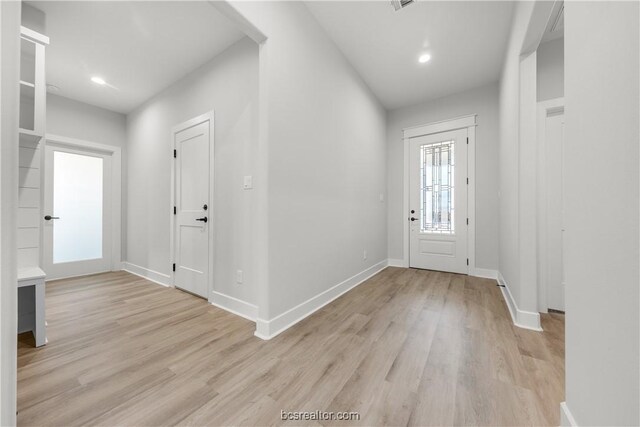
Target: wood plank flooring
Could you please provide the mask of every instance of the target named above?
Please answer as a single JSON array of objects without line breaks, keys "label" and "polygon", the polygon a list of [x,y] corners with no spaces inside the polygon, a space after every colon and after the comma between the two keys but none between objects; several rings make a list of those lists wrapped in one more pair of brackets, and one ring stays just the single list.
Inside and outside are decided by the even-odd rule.
[{"label": "wood plank flooring", "polygon": [[[108,426],[333,424],[358,425],[559,425],[559,403],[564,400],[564,319],[560,314],[543,315],[543,334],[514,327],[495,281],[439,272],[397,268],[388,268],[274,339],[265,342],[253,336],[254,324],[186,293],[157,285],[122,271],[48,283],[46,296],[49,345],[36,350],[31,335],[20,335],[18,348],[18,425],[93,425]],[[281,411],[319,411],[357,411],[361,419],[348,421],[281,421]]]}]

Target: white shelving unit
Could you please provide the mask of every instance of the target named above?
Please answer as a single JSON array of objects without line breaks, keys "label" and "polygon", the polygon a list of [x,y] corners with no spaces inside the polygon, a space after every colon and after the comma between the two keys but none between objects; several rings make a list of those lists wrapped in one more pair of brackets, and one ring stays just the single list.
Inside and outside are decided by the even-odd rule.
[{"label": "white shelving unit", "polygon": [[23,26],[21,30],[21,64],[20,87],[20,140],[25,139],[32,142],[38,142],[45,135],[46,108],[45,52],[45,48],[49,43],[49,38]]},{"label": "white shelving unit", "polygon": [[18,262],[18,289],[19,307],[18,332],[33,331],[37,347],[46,344],[45,306],[44,302],[45,274],[41,269],[41,234],[42,213],[41,174],[43,162],[41,142],[46,133],[46,91],[45,68],[45,50],[50,38],[23,26],[21,30],[20,114],[19,123],[19,173],[18,240],[17,258]]}]

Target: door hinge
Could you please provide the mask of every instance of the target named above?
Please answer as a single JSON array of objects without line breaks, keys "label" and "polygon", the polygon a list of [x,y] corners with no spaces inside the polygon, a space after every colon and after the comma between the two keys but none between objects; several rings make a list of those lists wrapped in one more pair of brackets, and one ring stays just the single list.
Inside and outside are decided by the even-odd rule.
[{"label": "door hinge", "polygon": [[469,179],[467,176],[466,181],[467,186],[469,183]]},{"label": "door hinge", "polygon": [[469,259],[467,257],[466,261],[468,267],[469,264]]},{"label": "door hinge", "polygon": [[466,223],[468,226],[469,222],[469,218],[466,218]]},{"label": "door hinge", "polygon": [[173,157],[176,158],[177,158],[177,151],[175,148],[173,151]]},{"label": "door hinge", "polygon": [[177,213],[177,209],[175,205],[173,208],[173,214],[176,215]]},{"label": "door hinge", "polygon": [[173,263],[172,268],[173,272],[177,271],[176,270],[176,265],[177,264]]},{"label": "door hinge", "polygon": [[466,143],[469,144],[469,139],[467,136],[466,141]]}]

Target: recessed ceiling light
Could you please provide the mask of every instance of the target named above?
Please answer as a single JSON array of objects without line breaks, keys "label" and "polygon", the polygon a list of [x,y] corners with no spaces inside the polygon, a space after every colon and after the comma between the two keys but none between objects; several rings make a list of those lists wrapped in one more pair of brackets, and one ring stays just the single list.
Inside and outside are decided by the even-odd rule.
[{"label": "recessed ceiling light", "polygon": [[99,77],[95,76],[91,78],[91,81],[99,85],[105,85],[106,83],[104,79],[103,79]]},{"label": "recessed ceiling light", "polygon": [[428,62],[431,58],[431,55],[426,53],[421,55],[420,56],[418,59],[419,63],[424,63]]}]

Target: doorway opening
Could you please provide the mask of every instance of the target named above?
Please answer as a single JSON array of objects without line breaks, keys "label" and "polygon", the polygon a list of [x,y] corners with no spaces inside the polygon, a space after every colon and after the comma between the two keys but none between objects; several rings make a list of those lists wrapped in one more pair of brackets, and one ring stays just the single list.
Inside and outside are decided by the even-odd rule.
[{"label": "doorway opening", "polygon": [[120,213],[121,209],[121,152],[119,147],[113,147],[101,144],[48,135],[46,140],[44,165],[43,268],[49,280],[64,278],[109,271],[119,268],[121,237]]}]

